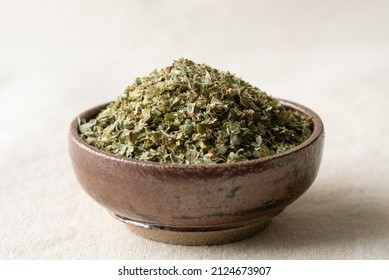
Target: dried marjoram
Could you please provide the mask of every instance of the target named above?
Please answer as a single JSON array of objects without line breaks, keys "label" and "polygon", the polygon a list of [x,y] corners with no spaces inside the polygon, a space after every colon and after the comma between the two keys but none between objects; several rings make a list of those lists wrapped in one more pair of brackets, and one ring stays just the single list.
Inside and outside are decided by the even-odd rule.
[{"label": "dried marjoram", "polygon": [[165,163],[200,164],[227,163],[255,159],[283,152],[301,143],[311,135],[311,122],[296,112],[282,106],[278,100],[230,73],[221,71],[204,64],[198,64],[183,58],[173,62],[173,65],[159,71],[155,70],[148,76],[137,78],[116,101],[110,104],[97,115],[95,119],[87,120],[79,120],[79,134],[85,142],[105,152],[137,160]]}]

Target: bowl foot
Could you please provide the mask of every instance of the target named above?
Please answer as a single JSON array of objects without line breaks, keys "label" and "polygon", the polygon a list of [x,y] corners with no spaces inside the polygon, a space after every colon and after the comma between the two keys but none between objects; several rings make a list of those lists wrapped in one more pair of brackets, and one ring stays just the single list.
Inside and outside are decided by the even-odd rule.
[{"label": "bowl foot", "polygon": [[256,235],[266,227],[270,223],[270,219],[260,221],[256,221],[242,225],[232,226],[206,227],[179,227],[161,226],[135,221],[119,215],[111,213],[114,217],[123,222],[129,227],[131,231],[145,238],[165,243],[180,245],[190,245],[194,246],[207,245],[215,245],[238,241]]}]

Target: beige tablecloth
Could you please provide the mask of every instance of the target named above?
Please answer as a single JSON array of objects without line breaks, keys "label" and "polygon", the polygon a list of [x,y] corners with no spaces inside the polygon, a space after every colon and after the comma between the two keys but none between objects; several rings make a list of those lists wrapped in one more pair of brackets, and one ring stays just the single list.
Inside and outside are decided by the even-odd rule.
[{"label": "beige tablecloth", "polygon": [[[389,2],[387,1],[99,1],[8,1],[0,0],[0,214],[0,259],[389,259]],[[308,192],[276,218],[264,232],[250,239],[226,245],[206,247],[173,246],[146,240],[131,233],[82,191],[73,173],[67,150],[67,132],[70,121],[80,112],[95,105],[114,99],[136,76],[148,74],[152,69],[164,67],[182,56],[233,72],[272,95],[301,103],[313,109],[322,117],[326,130],[324,157],[318,177]]]}]

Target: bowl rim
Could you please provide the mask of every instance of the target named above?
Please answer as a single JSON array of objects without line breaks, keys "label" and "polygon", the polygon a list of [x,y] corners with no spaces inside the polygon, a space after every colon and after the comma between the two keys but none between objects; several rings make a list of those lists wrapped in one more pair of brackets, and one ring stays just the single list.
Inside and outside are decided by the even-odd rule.
[{"label": "bowl rim", "polygon": [[142,161],[128,158],[107,153],[100,150],[96,147],[90,145],[83,141],[78,132],[78,118],[85,118],[85,116],[90,115],[92,111],[100,111],[112,102],[108,102],[95,106],[84,111],[74,118],[70,125],[69,134],[69,142],[73,141],[82,149],[99,157],[105,158],[121,164],[130,164],[128,165],[147,167],[159,169],[186,169],[219,170],[229,168],[248,168],[262,163],[276,160],[291,155],[304,149],[316,142],[321,136],[324,136],[324,125],[319,115],[307,107],[295,102],[279,98],[275,98],[284,106],[295,111],[309,118],[313,124],[313,130],[309,138],[300,144],[284,152],[270,156],[263,157],[258,159],[254,159],[230,163],[202,164],[165,163],[154,162],[150,161]]}]

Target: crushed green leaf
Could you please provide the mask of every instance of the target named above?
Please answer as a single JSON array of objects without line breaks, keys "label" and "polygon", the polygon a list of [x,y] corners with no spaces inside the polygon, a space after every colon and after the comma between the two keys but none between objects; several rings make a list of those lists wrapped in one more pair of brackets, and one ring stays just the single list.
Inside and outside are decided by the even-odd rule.
[{"label": "crushed green leaf", "polygon": [[181,58],[168,67],[159,71],[155,70],[148,76],[136,78],[135,82],[121,95],[98,114],[94,120],[79,120],[79,134],[85,142],[105,152],[133,159],[165,163],[196,164],[229,163],[260,158],[284,152],[300,144],[310,136],[312,128],[311,121],[295,111],[282,106],[278,100],[230,73],[217,70],[205,64],[197,64],[187,59]]}]

